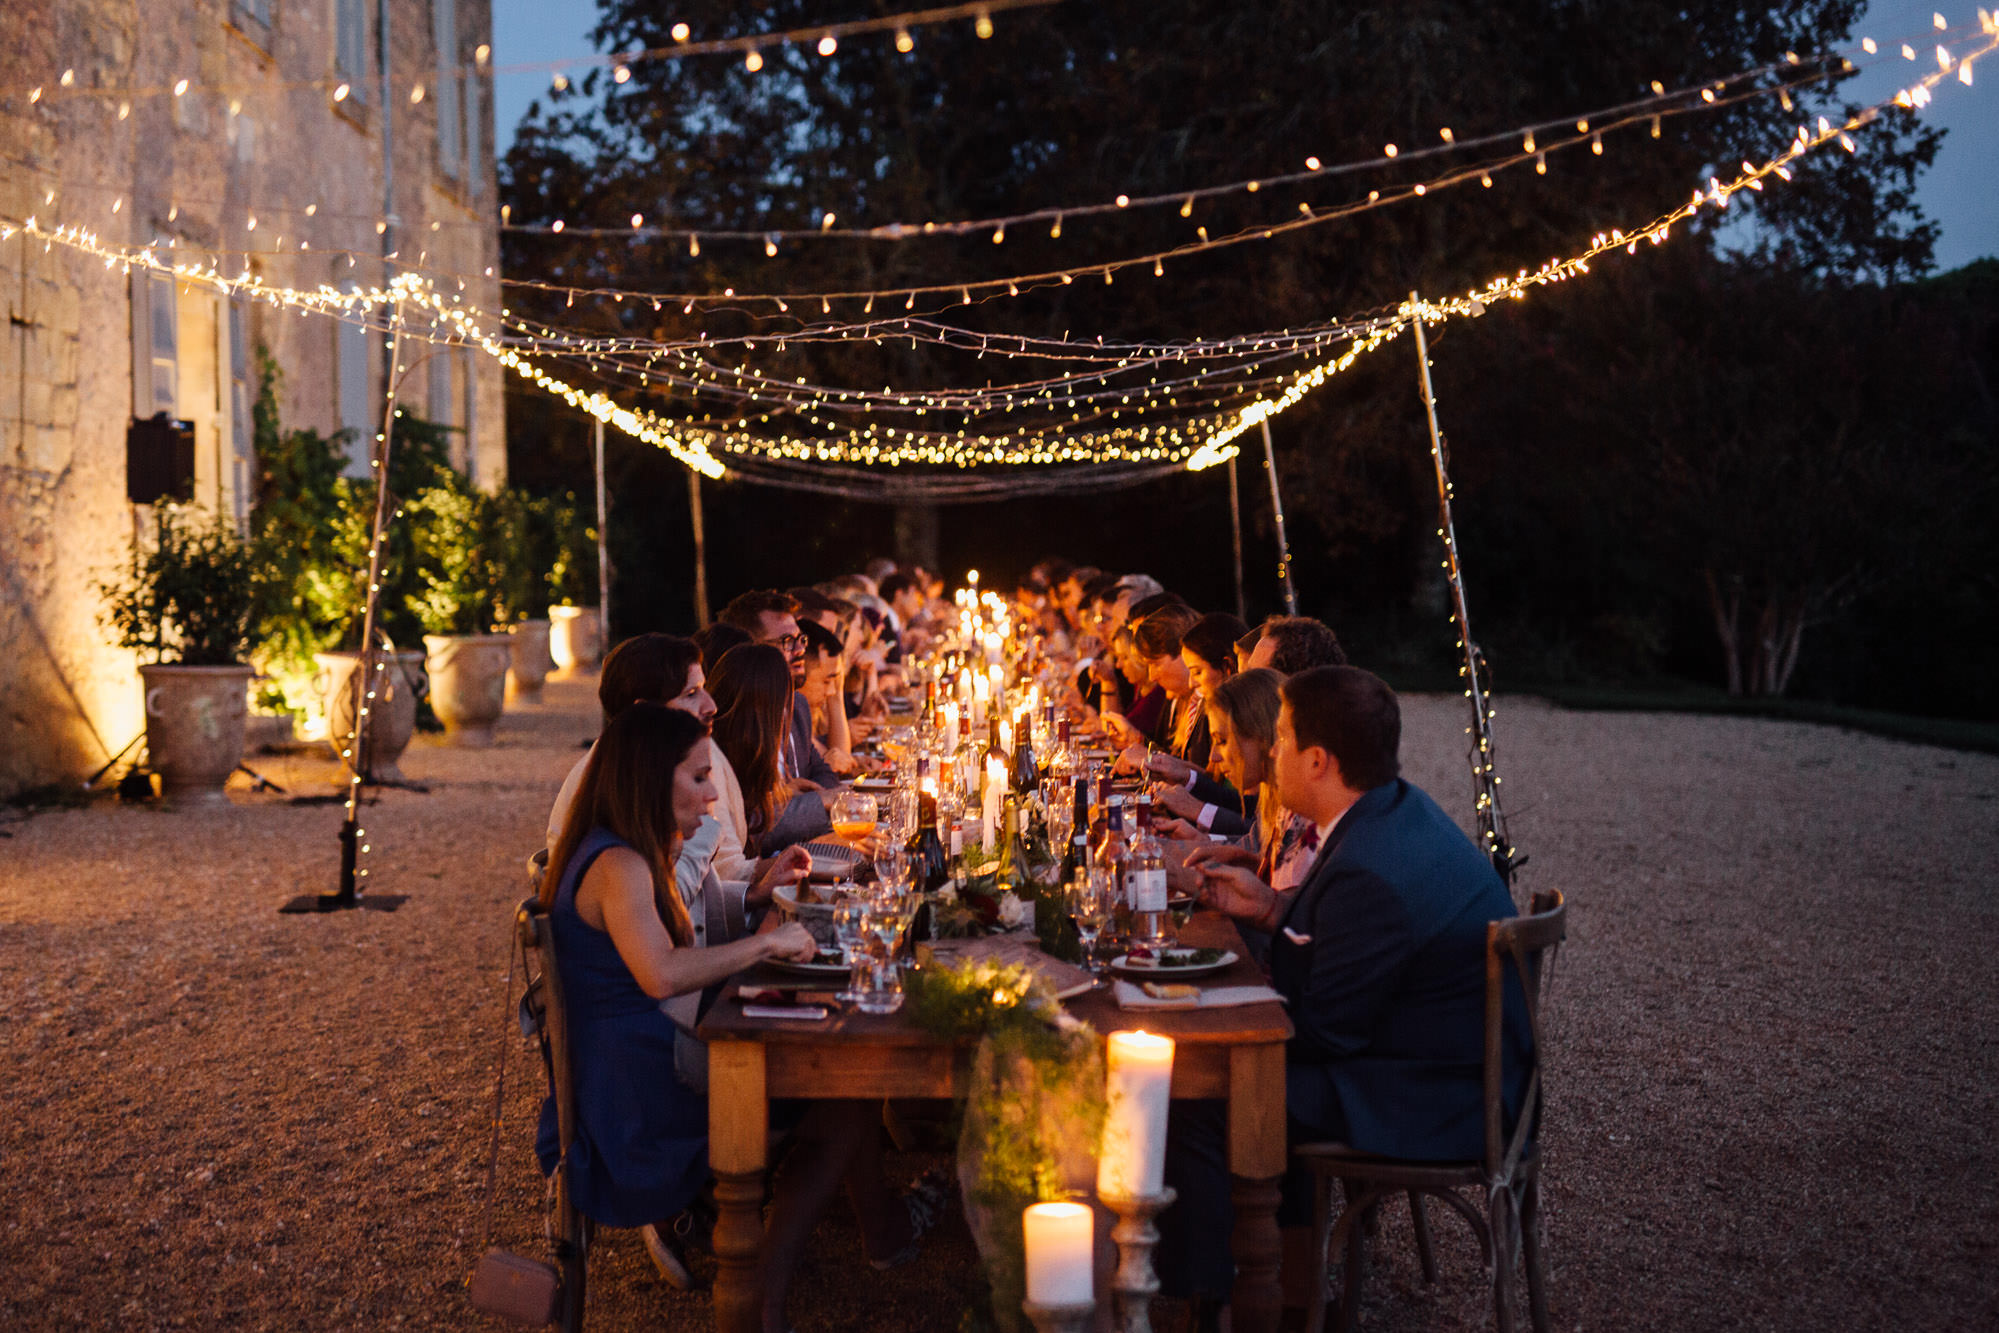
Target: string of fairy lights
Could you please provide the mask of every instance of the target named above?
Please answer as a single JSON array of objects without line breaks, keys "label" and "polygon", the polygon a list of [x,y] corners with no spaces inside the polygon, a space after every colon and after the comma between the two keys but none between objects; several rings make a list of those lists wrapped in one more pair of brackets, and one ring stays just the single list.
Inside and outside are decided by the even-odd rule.
[{"label": "string of fairy lights", "polygon": [[[1438,143],[1410,148],[1387,143],[1377,156],[1331,164],[1307,156],[1302,170],[1144,196],[1120,193],[1113,199],[1045,207],[1027,212],[978,218],[840,226],[833,211],[823,212],[816,226],[737,229],[663,226],[634,213],[628,226],[571,226],[563,220],[514,226],[503,206],[500,230],[525,234],[687,241],[698,256],[700,238],[756,241],[773,254],[777,245],[794,240],[861,237],[878,241],[987,233],[996,244],[1004,242],[1007,228],[1046,222],[1058,238],[1065,220],[1174,204],[1191,217],[1195,202],[1363,171],[1517,141],[1535,149],[1540,137],[1573,124],[1598,149],[1603,133],[1640,122],[1656,125],[1658,116],[1683,114],[1727,103],[1726,90],[1772,74],[1783,76],[1777,85],[1753,90],[1782,97],[1788,110],[1790,90],[1857,69],[1853,56],[1837,50],[1808,60],[1791,51],[1780,60],[1707,82],[1668,91],[1655,79],[1651,96],[1577,115],[1557,117],[1478,136],[1463,137],[1441,126]],[[625,68],[634,60],[702,53],[744,43],[794,41],[819,30],[804,30],[589,59]],[[961,6],[833,27],[857,32],[962,18],[981,7]],[[274,219],[288,215],[368,222],[381,229],[386,221],[376,214],[337,212],[309,204],[299,207],[267,206],[250,214]],[[486,229],[490,224],[482,219],[434,220],[433,229]],[[171,87],[148,90],[186,95],[230,90],[194,87],[183,79]],[[1933,21],[1946,42],[1961,37],[1939,13]],[[1870,37],[1849,48],[1873,56],[1885,49]],[[111,90],[72,88],[63,91],[80,96],[109,96]],[[1908,40],[1899,43],[1902,59],[1917,60],[1918,52]],[[80,185],[72,181],[67,188],[121,190],[115,185]],[[496,73],[556,66],[500,66]],[[1,159],[32,170],[38,165],[17,159]],[[477,63],[484,69],[489,55],[482,46]],[[549,290],[615,291],[555,286]],[[240,99],[231,98],[231,114],[240,111]],[[1992,20],[1980,10],[1980,27]],[[1053,0],[1022,0],[1042,5]]]},{"label": "string of fairy lights", "polygon": [[[273,285],[251,270],[229,276],[215,263],[164,258],[155,248],[108,246],[82,227],[45,228],[34,220],[0,222],[0,240],[21,229],[45,241],[94,254],[110,266],[145,267],[284,308],[373,323],[388,309],[425,311],[437,328],[430,337],[476,346],[531,383],[631,436],[666,449],[684,464],[715,478],[726,474],[728,457],[743,471],[754,462],[971,468],[990,463],[1061,465],[1110,463],[1201,470],[1234,455],[1233,439],[1294,405],[1418,319],[1430,323],[1481,314],[1494,301],[1523,298],[1532,288],[1577,277],[1609,251],[1665,242],[1672,227],[1705,207],[1726,207],[1734,193],[1790,178],[1789,163],[1829,143],[1854,151],[1853,133],[1874,121],[1889,104],[1919,109],[1946,76],[1970,83],[1972,63],[1999,43],[1999,23],[1980,15],[1988,40],[1961,54],[1939,45],[1939,67],[1893,97],[1835,123],[1821,116],[1815,128],[1802,124],[1788,147],[1759,166],[1747,162],[1728,182],[1714,178],[1677,209],[1636,230],[1599,233],[1583,251],[1442,299],[1404,303],[1389,317],[1334,322],[1307,336],[1290,331],[1227,342],[1236,353],[1253,342],[1323,353],[1336,340],[1344,345],[1293,374],[1229,386],[1223,374],[1196,372],[1153,389],[1172,390],[1159,405],[1182,411],[1178,420],[1071,432],[1058,423],[994,435],[907,429],[870,421],[841,435],[765,434],[695,425],[620,406],[607,394],[580,387],[536,362],[552,358],[577,359],[577,347],[502,340],[506,314],[497,322],[417,274],[401,273],[387,288],[295,289]],[[740,366],[734,374],[740,394],[780,412],[823,402],[873,414],[904,408],[915,411],[1017,410],[1027,397],[1076,406],[1084,377],[1099,382],[1134,363],[1127,351],[1108,373],[1104,367],[1021,387],[872,394],[788,384],[772,399],[773,380]],[[1206,401],[1226,401],[1230,388],[1250,390],[1250,402],[1190,415],[1174,395],[1197,387]],[[645,346],[645,357],[677,353],[685,344]],[[637,356],[643,343],[628,339],[621,350]],[[691,361],[712,378],[725,368]],[[588,354],[594,363],[614,355],[600,347]]]},{"label": "string of fairy lights", "polygon": [[[765,53],[790,48],[810,48],[823,58],[835,56],[843,39],[889,33],[897,52],[906,56],[915,50],[914,32],[928,27],[969,21],[980,40],[995,35],[994,15],[1055,4],[1060,0],[977,0],[967,3],[736,36],[696,39],[692,24],[682,20],[669,25],[670,45],[536,62],[493,63],[490,44],[477,45],[470,68],[458,71],[456,77],[548,74],[553,92],[566,92],[571,85],[568,72],[581,67],[609,68],[614,85],[630,83],[637,66],[717,55],[740,56],[748,73],[761,73],[768,63]],[[89,85],[71,65],[49,79],[22,82],[0,91],[10,97],[22,97],[29,106],[79,101],[118,103],[121,119],[129,116],[133,100],[209,95],[229,97],[272,92],[314,91],[336,104],[361,95],[356,83],[373,85],[416,106],[430,97],[434,84],[418,79],[402,81],[328,75],[304,79],[265,79],[239,85],[198,84],[191,75],[146,85]]]}]

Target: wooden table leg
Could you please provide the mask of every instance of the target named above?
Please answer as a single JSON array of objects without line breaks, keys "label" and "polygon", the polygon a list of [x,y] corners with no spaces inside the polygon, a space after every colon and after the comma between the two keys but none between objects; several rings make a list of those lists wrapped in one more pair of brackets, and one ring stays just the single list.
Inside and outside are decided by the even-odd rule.
[{"label": "wooden table leg", "polygon": [[1277,1327],[1282,1306],[1278,1275],[1282,1244],[1276,1220],[1280,1181],[1286,1165],[1286,1115],[1284,1046],[1274,1043],[1233,1048],[1230,1053],[1229,1116],[1229,1156],[1235,1217],[1232,1249],[1237,1269],[1232,1301],[1232,1327],[1239,1333],[1269,1333]]},{"label": "wooden table leg", "polygon": [[754,1041],[716,1041],[709,1044],[710,1165],[716,1179],[717,1221],[714,1231],[714,1250],[719,1264],[713,1297],[717,1333],[756,1333],[761,1325],[761,1285],[759,1273],[763,1239],[762,1209],[767,1152],[768,1111],[764,1045]]}]

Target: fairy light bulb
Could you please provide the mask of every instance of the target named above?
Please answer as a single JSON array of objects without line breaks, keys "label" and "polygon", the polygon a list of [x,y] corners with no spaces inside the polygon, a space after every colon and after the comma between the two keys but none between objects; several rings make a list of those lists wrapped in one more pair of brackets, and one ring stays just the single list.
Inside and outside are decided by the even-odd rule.
[{"label": "fairy light bulb", "polygon": [[621,85],[629,82],[632,76],[632,72],[629,66],[624,64],[617,64],[613,70],[613,78],[614,82]]},{"label": "fairy light bulb", "polygon": [[746,53],[744,63],[747,70],[752,73],[760,72],[764,66],[764,59],[761,52],[753,48]]},{"label": "fairy light bulb", "polygon": [[981,40],[990,39],[994,33],[994,25],[989,14],[982,10],[975,17],[974,29],[976,34]]},{"label": "fairy light bulb", "polygon": [[676,43],[683,43],[689,40],[691,33],[691,27],[687,22],[681,21],[673,24],[670,30],[670,35]]},{"label": "fairy light bulb", "polygon": [[897,28],[894,40],[895,48],[899,53],[908,54],[913,50],[914,40],[907,28]]},{"label": "fairy light bulb", "polygon": [[822,57],[830,57],[835,54],[838,48],[837,38],[830,32],[821,37],[817,45],[817,52]]}]

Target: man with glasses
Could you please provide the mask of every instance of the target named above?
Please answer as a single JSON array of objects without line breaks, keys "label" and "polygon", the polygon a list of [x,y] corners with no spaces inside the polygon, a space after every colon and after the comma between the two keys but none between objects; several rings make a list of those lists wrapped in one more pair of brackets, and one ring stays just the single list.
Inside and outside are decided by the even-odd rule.
[{"label": "man with glasses", "polygon": [[784,776],[820,790],[838,787],[838,776],[813,743],[810,707],[800,690],[806,678],[805,637],[798,625],[799,604],[787,595],[771,589],[742,593],[725,606],[717,619],[749,634],[754,642],[775,645],[785,654],[793,682],[792,723],[780,760]]}]

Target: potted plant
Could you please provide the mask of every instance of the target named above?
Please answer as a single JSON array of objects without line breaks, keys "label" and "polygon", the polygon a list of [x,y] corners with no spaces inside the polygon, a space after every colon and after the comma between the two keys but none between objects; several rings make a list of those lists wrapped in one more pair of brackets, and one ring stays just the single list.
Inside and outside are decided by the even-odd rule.
[{"label": "potted plant", "polygon": [[499,604],[499,623],[505,626],[512,642],[508,684],[509,697],[538,701],[551,666],[550,572],[559,560],[555,502],[509,488],[493,498],[494,521],[501,557],[493,577]]},{"label": "potted plant", "polygon": [[[256,660],[289,712],[321,715],[334,753],[350,748],[354,733],[358,644],[365,610],[368,551],[375,498],[373,485],[343,475],[348,463],[347,431],[328,437],[308,429],[283,430],[277,412],[278,369],[266,356],[260,362],[260,391],[253,408],[253,439],[259,466],[259,487],[250,522],[263,593],[258,614]],[[400,781],[398,761],[414,734],[424,684],[423,652],[415,649],[420,631],[409,604],[414,591],[415,562],[411,538],[402,522],[395,522],[387,531],[377,620],[385,643],[375,699],[370,707],[367,752],[371,779]],[[431,483],[447,465],[447,432],[401,410],[390,470],[391,491],[405,496]]]},{"label": "potted plant", "polygon": [[474,749],[488,746],[504,706],[506,678],[512,655],[509,635],[491,632],[497,608],[493,552],[497,543],[493,500],[451,476],[440,476],[437,483],[420,492],[405,506],[413,535],[419,588],[412,606],[423,629],[431,705],[453,743]]},{"label": "potted plant", "polygon": [[555,558],[549,569],[548,582],[554,604],[550,608],[552,660],[566,676],[595,669],[603,657],[603,628],[600,622],[597,586],[596,529],[584,520],[573,493],[552,505]]},{"label": "potted plant", "polygon": [[127,567],[97,586],[106,603],[104,618],[120,645],[151,657],[141,668],[149,763],[169,797],[197,802],[226,802],[223,787],[242,759],[251,668],[244,663],[258,596],[255,564],[247,544],[218,518],[185,517],[170,505],[158,509],[157,539],[151,546],[135,541]]}]

